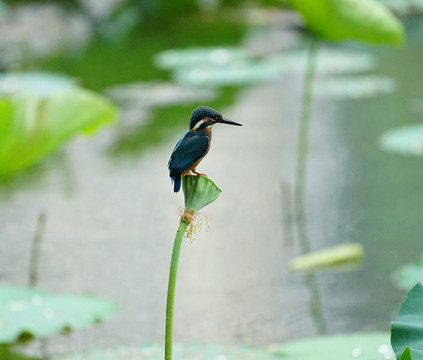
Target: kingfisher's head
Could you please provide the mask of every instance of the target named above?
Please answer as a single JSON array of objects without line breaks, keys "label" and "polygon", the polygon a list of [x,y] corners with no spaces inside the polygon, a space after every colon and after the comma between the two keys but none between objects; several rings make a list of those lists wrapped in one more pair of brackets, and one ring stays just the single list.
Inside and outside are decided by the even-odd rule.
[{"label": "kingfisher's head", "polygon": [[213,109],[206,106],[198,106],[193,112],[191,116],[190,123],[190,130],[197,130],[206,128],[213,125],[217,123],[221,123],[239,126],[243,125],[223,117],[220,113]]}]

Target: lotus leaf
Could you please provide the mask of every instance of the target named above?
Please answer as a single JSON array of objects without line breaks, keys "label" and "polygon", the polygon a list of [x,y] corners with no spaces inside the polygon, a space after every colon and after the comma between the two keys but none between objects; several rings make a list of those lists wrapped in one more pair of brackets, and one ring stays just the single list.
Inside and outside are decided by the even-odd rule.
[{"label": "lotus leaf", "polygon": [[157,55],[155,59],[155,62],[158,67],[166,69],[172,69],[182,67],[190,67],[198,65],[206,65],[204,64],[221,66],[241,60],[246,60],[251,57],[245,49],[238,47],[197,47],[199,48],[173,49],[167,50]]},{"label": "lotus leaf", "polygon": [[332,78],[317,82],[315,86],[315,96],[336,99],[357,99],[369,97],[382,94],[388,94],[396,90],[396,85],[394,80],[388,77],[376,76],[357,76],[353,77],[346,77]]},{"label": "lotus leaf", "polygon": [[318,1],[312,0],[291,0],[292,5],[300,12],[309,28],[319,36],[332,41],[355,40],[373,43],[400,44],[403,42],[404,32],[403,26],[385,6],[376,0],[322,0]]},{"label": "lotus leaf", "polygon": [[0,289],[0,343],[13,343],[23,337],[30,337],[43,338],[53,334],[74,329],[85,327],[107,318],[116,310],[116,306],[113,302],[96,298],[88,295],[82,296],[63,294],[53,294],[34,288],[3,285]]},{"label": "lotus leaf", "polygon": [[[213,360],[222,359],[233,360],[237,359],[248,360],[276,360],[280,358],[263,349],[246,346],[201,345],[197,344],[181,345],[173,345],[173,360]],[[111,349],[93,351],[85,353],[75,354],[65,357],[56,358],[52,360],[141,360],[162,360],[164,356],[164,349],[161,345],[151,344],[138,347],[122,347]]]},{"label": "lotus leaf", "polygon": [[[298,71],[302,72],[306,64],[307,56],[306,51],[299,50],[281,53],[261,60],[243,59],[223,65],[209,64],[196,64],[189,67],[183,64],[174,68],[173,77],[177,83],[199,86],[217,86],[251,84],[265,82],[273,82],[289,71]],[[334,74],[369,70],[376,66],[376,60],[374,56],[368,53],[348,50],[326,49],[322,49],[317,66],[317,72],[321,74]],[[367,87],[373,88],[375,83],[379,85],[376,77],[373,82],[367,81]]]},{"label": "lotus leaf", "polygon": [[248,61],[248,62],[233,63],[223,66],[214,66],[210,65],[206,66],[184,67],[175,70],[174,77],[176,82],[184,84],[189,84],[207,86],[216,86],[233,85],[250,84],[273,81],[277,80],[285,71],[277,63],[272,63]]},{"label": "lotus leaf", "polygon": [[351,359],[370,360],[383,360],[396,359],[389,343],[389,334],[376,332],[374,333],[360,333],[340,335],[325,336],[302,340],[294,341],[283,345],[275,349],[276,354],[283,359],[308,360],[347,360]]},{"label": "lotus leaf", "polygon": [[66,141],[79,132],[92,133],[100,126],[114,120],[117,112],[115,106],[103,97],[87,90],[75,89],[57,93],[47,98],[43,98],[29,94],[8,98],[0,98],[0,177],[8,176],[33,164],[56,149]]},{"label": "lotus leaf", "polygon": [[[316,67],[316,72],[320,74],[340,74],[365,71],[371,70],[377,66],[377,60],[373,54],[366,52],[342,48],[340,49],[328,47],[321,47],[319,51],[318,60]],[[270,66],[275,66],[284,72],[291,70],[303,73],[306,66],[308,55],[307,50],[295,50],[291,51],[284,51],[283,53],[274,55],[262,61],[266,63]]]},{"label": "lotus leaf", "polygon": [[418,283],[408,294],[407,298],[402,305],[398,316],[396,320],[392,322],[391,329],[391,343],[396,355],[397,359],[400,360],[406,348],[409,347],[412,359],[415,360],[423,360],[423,283]]}]

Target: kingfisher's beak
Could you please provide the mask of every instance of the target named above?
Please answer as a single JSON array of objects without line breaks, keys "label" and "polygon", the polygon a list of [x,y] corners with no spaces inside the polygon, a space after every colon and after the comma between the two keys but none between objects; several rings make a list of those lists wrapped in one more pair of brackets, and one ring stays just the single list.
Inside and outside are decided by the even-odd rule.
[{"label": "kingfisher's beak", "polygon": [[227,118],[223,118],[220,120],[216,120],[217,123],[222,123],[231,125],[242,126],[242,124],[235,122]]}]

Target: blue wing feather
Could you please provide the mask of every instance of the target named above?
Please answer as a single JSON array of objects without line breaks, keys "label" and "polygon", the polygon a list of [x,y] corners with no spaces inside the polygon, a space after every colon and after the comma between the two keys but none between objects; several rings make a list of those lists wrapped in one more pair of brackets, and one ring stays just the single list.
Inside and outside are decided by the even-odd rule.
[{"label": "blue wing feather", "polygon": [[171,178],[179,175],[192,166],[195,162],[206,154],[209,144],[209,135],[205,132],[194,131],[188,130],[179,141],[175,147],[169,160],[168,165]]}]

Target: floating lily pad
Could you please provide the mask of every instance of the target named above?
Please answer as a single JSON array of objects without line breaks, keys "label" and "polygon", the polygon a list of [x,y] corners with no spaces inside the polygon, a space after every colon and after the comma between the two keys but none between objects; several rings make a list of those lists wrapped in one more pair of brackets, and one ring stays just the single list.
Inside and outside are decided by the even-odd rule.
[{"label": "floating lily pad", "polygon": [[291,342],[279,347],[275,347],[274,352],[283,359],[308,360],[347,360],[351,359],[370,360],[386,360],[395,359],[394,353],[390,345],[389,334],[376,332],[374,333],[360,333],[319,337]]},{"label": "floating lily pad", "polygon": [[402,305],[398,316],[396,320],[392,322],[391,331],[391,342],[397,358],[399,360],[407,347],[411,348],[410,349],[412,360],[423,360],[423,285],[419,283],[409,292],[406,299]]},{"label": "floating lily pad", "polygon": [[[276,360],[279,358],[263,349],[245,346],[204,345],[195,344],[183,345],[173,345],[173,360]],[[154,344],[150,344],[138,347],[121,347],[112,349],[93,351],[85,353],[76,354],[65,357],[54,358],[53,360],[142,360],[163,360],[164,356],[164,347]]]},{"label": "floating lily pad", "polygon": [[[367,71],[377,67],[377,62],[376,57],[372,54],[366,52],[343,49],[323,48],[319,50],[316,72],[320,74],[338,74]],[[264,60],[267,63],[275,66],[279,66],[283,71],[298,71],[303,73],[308,59],[308,51],[304,50],[295,50],[276,55]]]},{"label": "floating lily pad", "polygon": [[234,63],[224,66],[198,66],[190,68],[186,67],[175,69],[174,76],[175,81],[184,84],[189,84],[207,86],[239,85],[273,81],[277,80],[284,72],[283,68],[275,63],[258,62],[251,61],[247,62]]},{"label": "floating lily pad", "polygon": [[394,80],[388,77],[368,76],[361,76],[359,77],[346,77],[327,79],[319,81],[315,84],[315,95],[321,97],[336,99],[357,99],[391,93],[396,90],[396,85]]},{"label": "floating lily pad", "polygon": [[347,243],[318,251],[295,258],[289,262],[289,266],[290,270],[298,271],[299,270],[313,270],[321,268],[327,268],[333,266],[338,266],[344,264],[358,263],[362,259],[363,253],[363,245],[356,243]]},{"label": "floating lily pad", "polygon": [[[184,84],[207,86],[235,85],[250,84],[275,81],[289,71],[298,71],[302,73],[306,65],[307,57],[307,52],[304,50],[296,50],[298,51],[287,52],[259,60],[244,59],[224,65],[217,66],[212,64],[206,65],[186,66],[182,64],[174,69],[174,79],[178,82]],[[347,50],[327,49],[323,49],[319,55],[317,68],[317,72],[321,74],[332,74],[361,71],[366,71],[375,67],[377,62],[374,56],[367,53]]]},{"label": "floating lily pad", "polygon": [[151,107],[166,106],[176,104],[192,103],[196,101],[209,101],[215,98],[217,94],[215,90],[210,88],[202,88],[180,85],[168,82],[153,82],[149,83],[137,83],[115,86],[106,91],[108,95],[118,103],[128,107]]},{"label": "floating lily pad", "polygon": [[409,125],[395,128],[386,132],[380,137],[379,142],[381,148],[386,151],[403,155],[410,155],[423,156],[423,124],[418,124],[416,125]]},{"label": "floating lily pad", "polygon": [[53,334],[80,328],[88,326],[107,318],[116,310],[115,304],[109,301],[100,299],[90,296],[80,296],[64,294],[52,294],[41,290],[26,287],[8,286],[2,286],[0,289],[0,343],[13,343],[23,337],[30,337],[43,338]]},{"label": "floating lily pad", "polygon": [[53,151],[70,138],[80,132],[91,133],[100,126],[113,121],[117,113],[115,106],[105,98],[92,92],[80,89],[57,93],[47,98],[42,98],[32,95],[24,95],[11,98],[0,99],[0,176],[8,176],[33,164],[49,153]]},{"label": "floating lily pad", "polygon": [[419,282],[423,282],[423,255],[416,264],[413,263],[405,265],[401,267],[395,272],[394,277],[394,282],[400,289],[409,291],[413,287]]},{"label": "floating lily pad", "polygon": [[45,97],[45,96],[49,96],[59,91],[68,90],[75,87],[77,85],[75,80],[64,75],[59,74],[36,72],[26,72],[24,73],[12,73],[0,74],[0,95],[13,95],[27,93]]},{"label": "floating lily pad", "polygon": [[224,66],[237,61],[249,59],[250,55],[247,50],[239,47],[199,47],[197,48],[176,49],[167,50],[159,54],[155,58],[155,64],[159,67],[165,69],[171,69],[183,67],[190,67],[198,65],[205,65]]},{"label": "floating lily pad", "polygon": [[376,43],[401,44],[403,40],[404,32],[403,26],[385,6],[376,0],[322,0],[318,1],[312,0],[292,0],[291,3],[302,15],[308,27],[319,36],[332,41],[355,40]]}]

